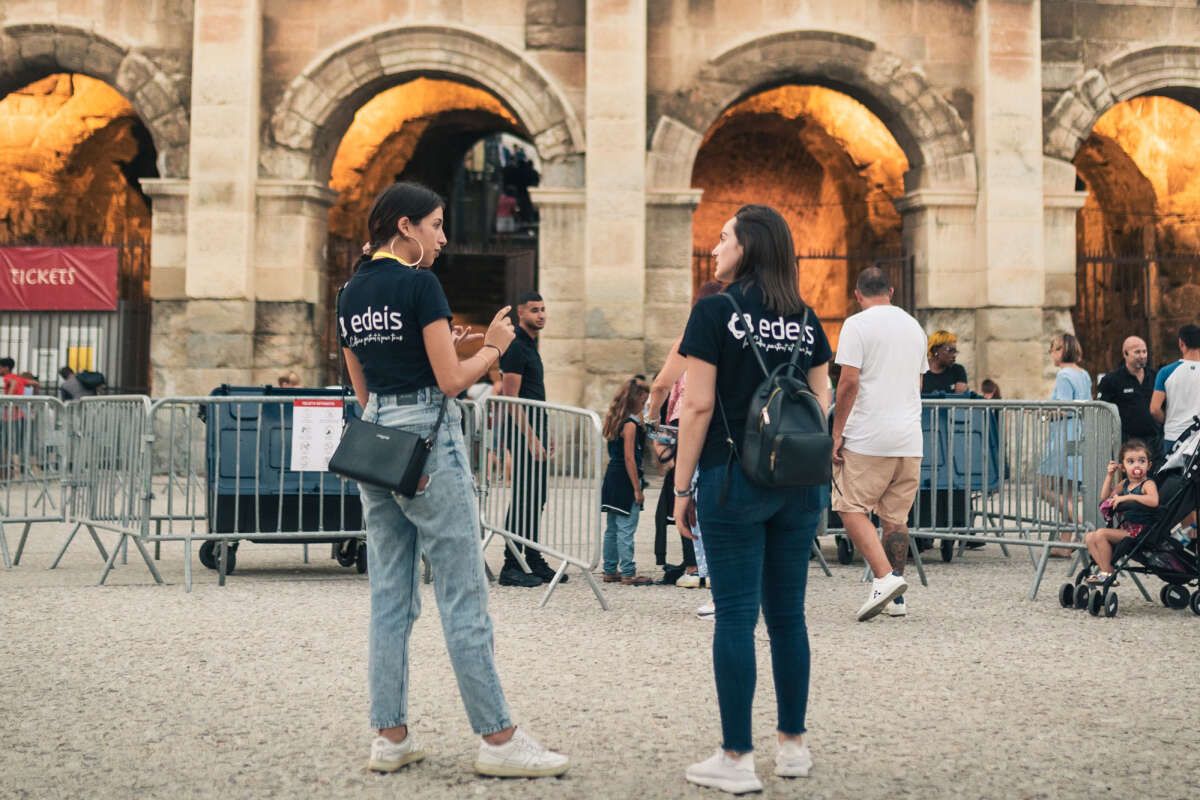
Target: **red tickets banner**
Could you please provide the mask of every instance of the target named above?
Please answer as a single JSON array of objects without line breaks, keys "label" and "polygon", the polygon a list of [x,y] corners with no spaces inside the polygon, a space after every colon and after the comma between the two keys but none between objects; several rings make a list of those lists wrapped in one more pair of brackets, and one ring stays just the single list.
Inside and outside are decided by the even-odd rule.
[{"label": "red tickets banner", "polygon": [[119,264],[118,249],[114,247],[0,247],[0,311],[116,311]]}]

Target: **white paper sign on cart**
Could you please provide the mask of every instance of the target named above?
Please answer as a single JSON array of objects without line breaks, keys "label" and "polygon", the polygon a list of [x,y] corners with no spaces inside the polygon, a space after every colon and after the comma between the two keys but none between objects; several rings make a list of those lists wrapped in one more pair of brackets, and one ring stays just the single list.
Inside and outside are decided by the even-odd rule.
[{"label": "white paper sign on cart", "polygon": [[328,464],[340,440],[343,424],[343,405],[340,399],[296,399],[293,404],[290,470],[298,472],[328,472]]}]

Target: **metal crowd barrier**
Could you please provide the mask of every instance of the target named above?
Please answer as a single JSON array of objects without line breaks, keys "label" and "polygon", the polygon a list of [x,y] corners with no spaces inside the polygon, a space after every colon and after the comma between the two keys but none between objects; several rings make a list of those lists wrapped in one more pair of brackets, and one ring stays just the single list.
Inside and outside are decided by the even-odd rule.
[{"label": "metal crowd barrier", "polygon": [[[18,565],[32,525],[40,523],[65,523],[65,494],[64,473],[68,459],[66,407],[58,399],[50,397],[22,396],[0,396],[0,558],[6,568]],[[15,553],[10,553],[5,525],[20,525],[22,529]]]},{"label": "metal crowd barrier", "polygon": [[607,602],[592,573],[602,558],[600,495],[603,478],[605,447],[598,415],[588,410],[506,397],[487,397],[483,407],[479,469],[481,523],[485,549],[495,535],[499,535],[524,569],[529,570],[521,549],[529,548],[561,562],[540,603],[544,607],[568,568],[575,566],[591,587],[602,608],[608,609]]},{"label": "metal crowd barrier", "polygon": [[[334,543],[364,538],[357,484],[328,472],[292,471],[293,403],[298,400],[330,401],[330,397],[297,395],[280,397],[248,395],[170,398],[154,401],[146,417],[153,434],[149,471],[154,501],[145,518],[142,539],[157,543],[179,541],[184,543],[185,586],[190,591],[192,542],[202,542],[202,562],[213,562],[223,585],[234,544],[242,540],[271,543]],[[340,425],[333,435],[340,436]]]},{"label": "metal crowd barrier", "polygon": [[[84,398],[67,405],[69,444],[66,469],[67,503],[66,523],[75,523],[50,566],[56,568],[80,529],[86,528],[106,564],[99,583],[104,583],[114,566],[118,554],[126,553],[129,540],[135,544],[156,582],[162,584],[162,579],[141,538],[150,504],[148,449],[152,440],[148,427],[149,398],[142,396],[106,396]],[[120,539],[109,554],[96,531],[105,530],[120,534]]]},{"label": "metal crowd barrier", "polygon": [[[1114,405],[1097,401],[1055,402],[949,399],[925,399],[921,410],[924,445],[920,487],[908,522],[913,536],[941,539],[943,560],[950,560],[956,543],[960,555],[966,542],[997,543],[1007,555],[1009,546],[1026,546],[1035,571],[1029,599],[1035,598],[1053,548],[1083,550],[1083,533],[1102,525],[1097,500],[1108,462],[1116,457],[1120,444],[1120,420]],[[824,533],[845,536],[835,513],[830,512]],[[920,553],[914,540],[911,552],[923,583],[927,582]],[[845,541],[839,543],[839,558],[845,553]]]}]

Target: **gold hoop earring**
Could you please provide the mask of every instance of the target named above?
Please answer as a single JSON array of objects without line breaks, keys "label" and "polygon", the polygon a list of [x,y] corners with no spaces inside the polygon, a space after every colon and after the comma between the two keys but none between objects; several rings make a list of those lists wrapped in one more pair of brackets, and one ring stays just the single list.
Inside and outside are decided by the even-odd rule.
[{"label": "gold hoop earring", "polygon": [[413,237],[405,237],[412,238],[417,243],[420,249],[420,254],[417,261],[413,263],[407,262],[394,253],[393,245],[397,237],[393,237],[389,242],[388,247],[388,251],[398,262],[407,267],[412,268],[418,268],[423,260],[424,256],[424,248],[420,241]]}]

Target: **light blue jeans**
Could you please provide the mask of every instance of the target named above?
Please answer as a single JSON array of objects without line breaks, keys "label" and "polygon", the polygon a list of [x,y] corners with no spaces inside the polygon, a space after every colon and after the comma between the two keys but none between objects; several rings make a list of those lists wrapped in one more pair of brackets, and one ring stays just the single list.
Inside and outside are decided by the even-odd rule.
[{"label": "light blue jeans", "polygon": [[[487,583],[481,550],[478,510],[461,424],[461,409],[451,400],[426,466],[429,481],[424,491],[410,500],[381,489],[360,484],[367,540],[371,601],[369,656],[370,722],[375,729],[407,725],[409,674],[409,640],[413,624],[420,614],[420,557],[423,552],[430,561],[434,576],[434,589],[448,651],[469,720],[475,734],[486,735],[506,729],[512,724],[494,661],[493,627],[487,611]],[[436,420],[442,394],[434,388],[421,390],[417,404],[397,405],[394,398],[372,394],[362,416],[365,421],[427,435]]]},{"label": "light blue jeans", "polygon": [[633,503],[630,514],[625,515],[613,511],[606,512],[608,519],[603,541],[603,569],[606,574],[615,574],[620,567],[620,573],[627,578],[636,574],[636,565],[634,559],[634,541],[641,509],[639,504]]}]

